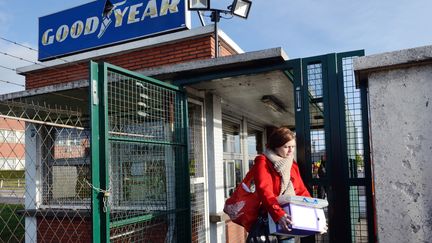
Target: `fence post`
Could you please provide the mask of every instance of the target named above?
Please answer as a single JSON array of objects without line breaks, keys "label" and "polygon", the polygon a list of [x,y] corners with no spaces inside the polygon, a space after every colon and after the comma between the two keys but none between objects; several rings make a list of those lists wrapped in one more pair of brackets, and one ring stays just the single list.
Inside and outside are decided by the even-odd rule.
[{"label": "fence post", "polygon": [[[41,181],[42,170],[41,139],[42,134],[37,133],[39,127],[36,125],[31,123],[27,123],[25,131],[25,146],[26,154],[25,160],[29,162],[26,163],[26,174],[25,178],[27,187],[24,191],[25,197],[25,210],[37,210],[38,206],[41,201],[42,184],[37,185],[34,181]],[[35,215],[26,215],[25,220],[25,242],[35,242],[37,239],[37,220]]]}]

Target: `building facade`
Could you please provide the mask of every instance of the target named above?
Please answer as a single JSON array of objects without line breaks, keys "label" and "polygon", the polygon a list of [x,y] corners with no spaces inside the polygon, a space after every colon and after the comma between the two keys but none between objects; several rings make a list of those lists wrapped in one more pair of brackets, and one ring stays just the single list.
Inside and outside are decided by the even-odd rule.
[{"label": "building facade", "polygon": [[[359,91],[354,88],[352,58],[363,54],[359,52],[326,55],[290,61],[281,47],[246,53],[222,31],[218,32],[221,57],[215,58],[214,25],[179,31],[100,48],[46,61],[42,65],[34,65],[21,68],[17,71],[26,77],[26,91],[1,96],[0,114],[12,111],[25,125],[26,188],[23,197],[25,207],[16,214],[24,219],[24,223],[17,223],[16,228],[25,228],[23,235],[13,237],[28,242],[97,242],[102,241],[125,242],[244,242],[247,233],[241,227],[232,223],[223,212],[224,202],[253,164],[253,158],[264,150],[267,135],[274,126],[286,126],[296,131],[298,150],[297,156],[304,179],[313,195],[328,199],[329,234],[304,238],[302,242],[373,242],[374,232],[369,160],[363,146],[365,131],[356,129],[368,116],[359,114]],[[355,162],[357,155],[365,160],[364,164]],[[313,173],[318,164],[321,172]]]}]

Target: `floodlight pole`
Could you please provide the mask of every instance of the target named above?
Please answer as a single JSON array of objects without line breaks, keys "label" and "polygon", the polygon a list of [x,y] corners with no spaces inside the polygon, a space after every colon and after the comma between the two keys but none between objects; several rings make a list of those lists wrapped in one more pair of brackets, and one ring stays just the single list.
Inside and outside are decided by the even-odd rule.
[{"label": "floodlight pole", "polygon": [[[230,16],[236,15],[243,18],[247,18],[249,12],[250,6],[252,2],[249,0],[234,0],[232,4],[228,6],[228,10],[218,9],[214,9],[210,7],[210,0],[205,0],[203,3],[202,0],[196,3],[196,0],[188,0],[188,9],[196,11],[211,11],[211,21],[214,22],[214,29],[215,51],[215,58],[219,58],[219,46],[218,27],[218,23],[221,17],[221,13],[223,14],[232,15]],[[243,8],[244,4],[248,4],[246,13],[243,13],[241,8]],[[204,22],[199,12],[200,21],[204,27]],[[236,11],[240,8],[240,12]]]},{"label": "floodlight pole", "polygon": [[215,58],[218,58],[219,54],[219,46],[218,29],[218,23],[220,20],[220,12],[224,10],[221,10],[213,9],[211,15],[211,21],[214,22],[214,30],[215,48]]}]

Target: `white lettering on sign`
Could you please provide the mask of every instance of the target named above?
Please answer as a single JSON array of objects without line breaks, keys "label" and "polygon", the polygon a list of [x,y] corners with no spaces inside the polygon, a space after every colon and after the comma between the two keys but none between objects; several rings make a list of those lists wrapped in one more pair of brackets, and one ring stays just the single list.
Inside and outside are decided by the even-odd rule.
[{"label": "white lettering on sign", "polygon": [[169,1],[171,0],[162,0],[162,3],[160,12],[160,16],[166,15],[168,12],[169,9],[170,13],[177,13],[178,11],[178,7],[177,7],[180,1],[181,0],[172,0],[171,4]]},{"label": "white lettering on sign", "polygon": [[56,33],[56,40],[59,42],[63,42],[67,37],[69,33],[69,27],[66,25],[61,25],[58,29]]},{"label": "white lettering on sign", "polygon": [[[60,43],[64,41],[69,37],[73,39],[78,39],[82,36],[94,34],[99,30],[98,38],[102,37],[106,29],[111,23],[111,17],[114,16],[114,27],[121,28],[126,21],[126,25],[137,23],[145,20],[146,17],[155,18],[155,17],[164,16],[168,14],[173,14],[178,12],[178,5],[181,0],[162,0],[160,10],[158,10],[158,6],[156,0],[149,0],[145,8],[143,8],[143,3],[136,4],[129,6],[124,6],[121,10],[120,8],[126,1],[121,2],[116,5],[108,15],[101,20],[100,18],[96,16],[88,17],[85,21],[81,20],[77,20],[70,26],[63,24],[55,30],[53,28],[49,28],[44,31],[41,37],[41,43],[45,46],[53,44],[55,41]],[[127,16],[127,20],[124,21],[125,16]]]},{"label": "white lettering on sign", "polygon": [[49,34],[54,31],[52,30],[54,29],[47,29],[42,36],[42,38],[41,42],[43,45],[47,45],[52,44],[54,40],[54,36]]},{"label": "white lettering on sign", "polygon": [[139,4],[133,5],[130,7],[130,11],[129,12],[127,24],[135,23],[140,21],[139,17],[138,20],[136,17],[139,13],[138,8],[142,6],[143,4],[141,3]]},{"label": "white lettering on sign", "polygon": [[86,35],[94,33],[98,28],[99,22],[99,18],[97,17],[91,17],[87,19],[86,22],[84,33],[84,35]]},{"label": "white lettering on sign", "polygon": [[83,32],[84,28],[84,23],[82,21],[78,20],[71,26],[70,33],[71,37],[75,39],[79,37]]},{"label": "white lettering on sign", "polygon": [[142,18],[141,16],[141,21],[145,19],[145,17],[150,16],[152,18],[156,17],[158,16],[157,12],[157,8],[156,1],[154,0],[150,0],[147,5],[146,9],[145,9]]},{"label": "white lettering on sign", "polygon": [[123,18],[126,12],[129,8],[130,7],[126,7],[123,11],[119,9],[118,9],[114,11],[116,21],[115,19],[115,27],[117,27],[122,26],[123,20]]}]

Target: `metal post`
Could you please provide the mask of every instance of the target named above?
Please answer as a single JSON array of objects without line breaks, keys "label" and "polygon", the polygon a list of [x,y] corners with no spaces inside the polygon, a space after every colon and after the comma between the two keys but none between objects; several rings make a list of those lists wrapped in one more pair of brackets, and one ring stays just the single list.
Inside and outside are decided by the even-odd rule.
[{"label": "metal post", "polygon": [[218,23],[220,20],[220,10],[213,10],[211,17],[211,21],[214,22],[214,29],[215,47],[215,58],[218,58],[219,54],[219,48],[218,31]]}]

